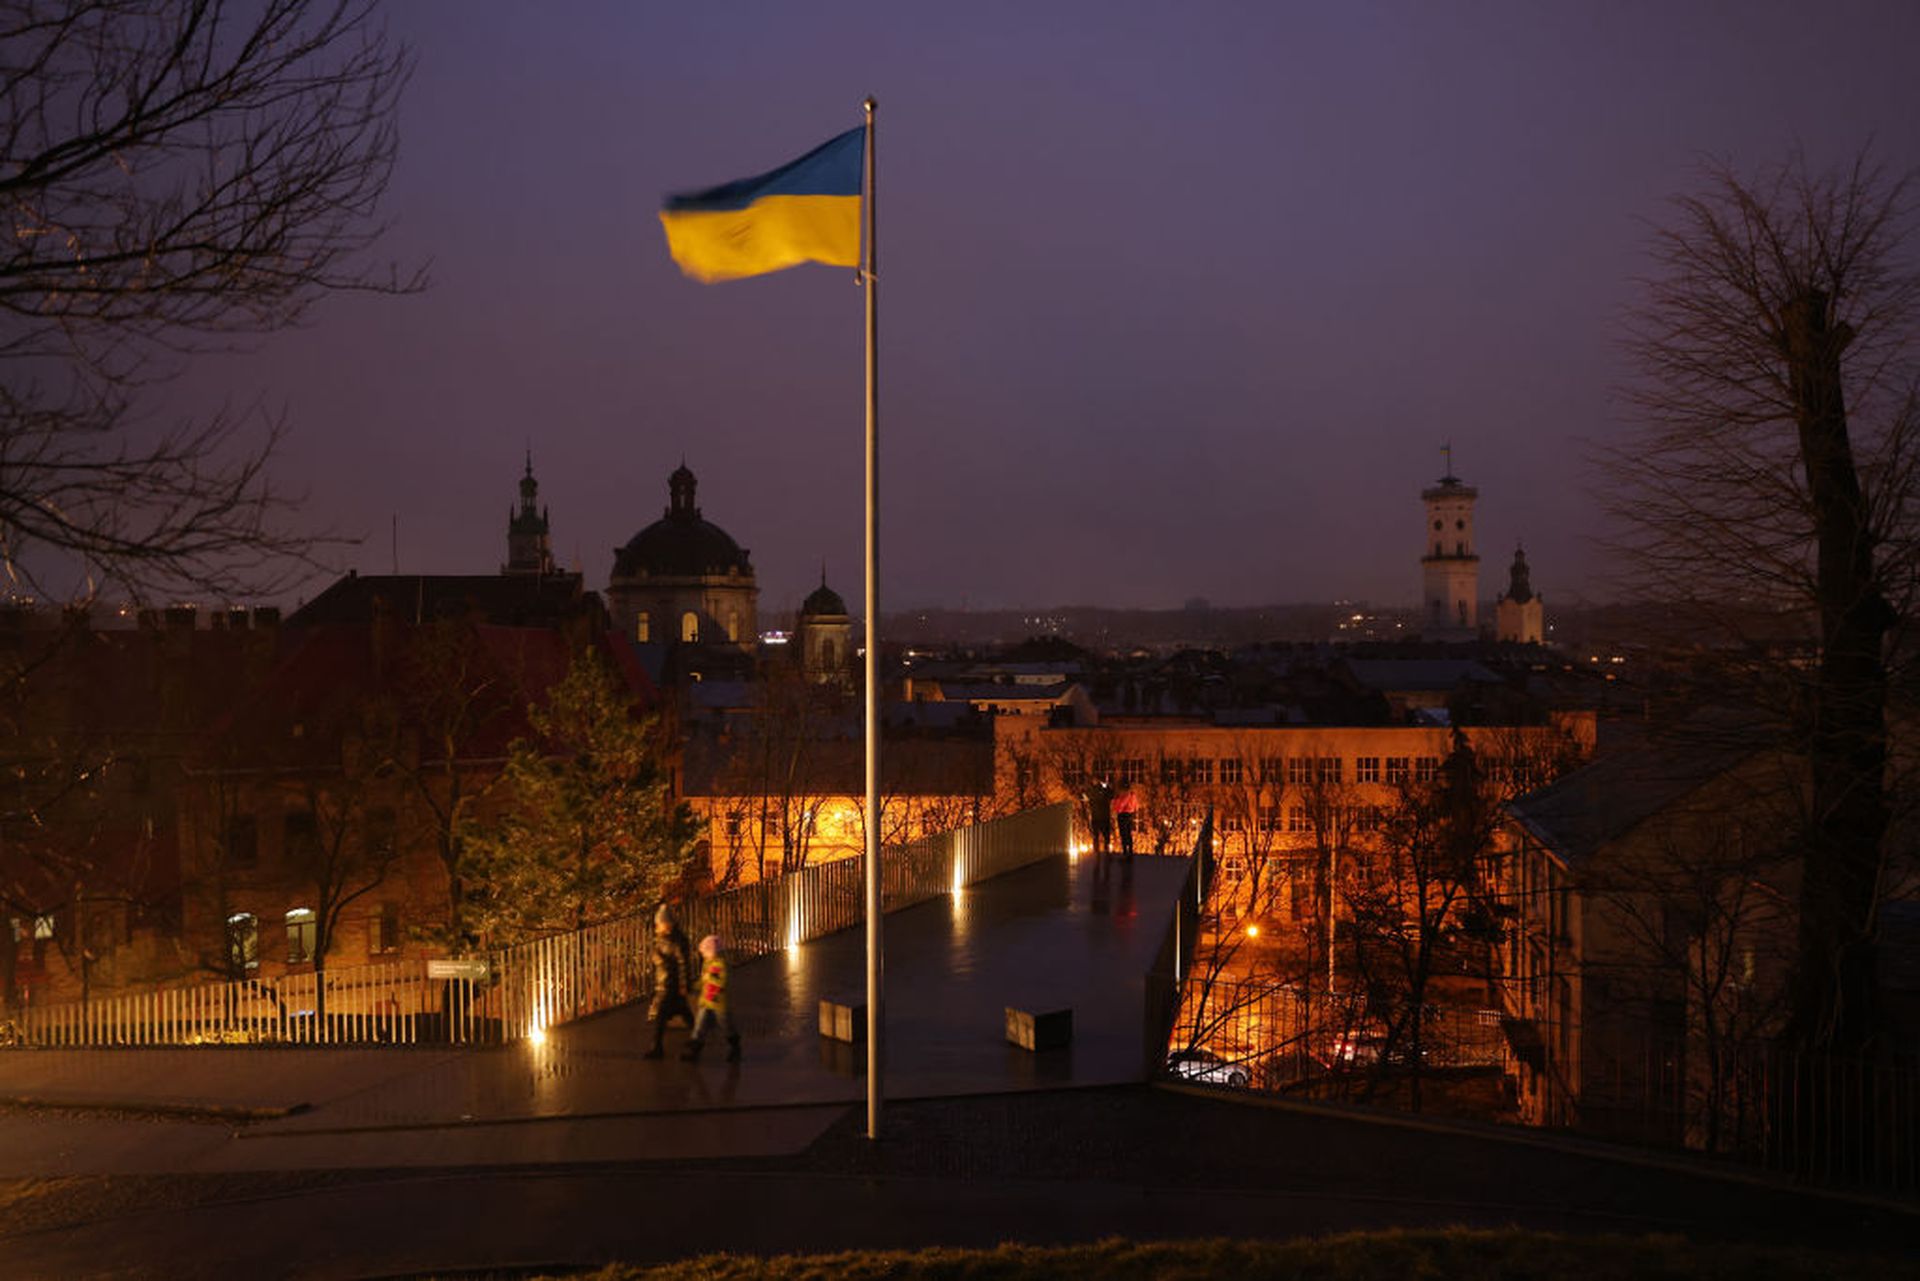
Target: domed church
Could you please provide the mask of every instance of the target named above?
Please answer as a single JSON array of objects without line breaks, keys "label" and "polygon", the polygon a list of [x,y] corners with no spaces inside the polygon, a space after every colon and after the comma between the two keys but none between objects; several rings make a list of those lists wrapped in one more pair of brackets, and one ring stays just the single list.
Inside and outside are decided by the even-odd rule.
[{"label": "domed church", "polygon": [[757,641],[757,587],[748,552],[719,526],[705,520],[695,501],[696,476],[683,462],[668,478],[670,502],[662,518],[639,531],[625,546],[617,549],[607,594],[614,625],[639,644],[697,645],[712,651],[751,654]]}]

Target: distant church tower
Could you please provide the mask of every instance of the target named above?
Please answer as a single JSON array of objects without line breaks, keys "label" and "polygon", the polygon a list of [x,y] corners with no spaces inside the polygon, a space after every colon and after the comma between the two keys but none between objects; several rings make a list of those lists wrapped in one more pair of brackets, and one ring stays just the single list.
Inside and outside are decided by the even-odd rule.
[{"label": "distant church tower", "polygon": [[1472,520],[1477,491],[1452,474],[1451,445],[1446,447],[1447,474],[1422,493],[1427,518],[1426,553],[1422,558],[1424,612],[1423,638],[1430,640],[1472,640],[1478,637],[1477,603],[1479,558],[1474,551]]},{"label": "distant church tower", "polygon": [[1525,643],[1540,643],[1544,640],[1543,599],[1531,590],[1529,569],[1522,548],[1517,547],[1510,571],[1510,582],[1507,590],[1499,599],[1497,605],[1497,639],[1502,642]]},{"label": "distant church tower", "polygon": [[527,455],[525,472],[519,484],[520,504],[517,512],[510,512],[508,527],[508,560],[501,570],[503,574],[548,575],[556,572],[550,546],[548,512],[537,508],[536,499],[538,486],[532,472],[530,449]]},{"label": "distant church tower", "polygon": [[800,653],[803,674],[808,683],[833,684],[850,691],[853,687],[852,622],[842,598],[827,586],[823,568],[820,586],[803,601],[797,623],[794,641]]}]

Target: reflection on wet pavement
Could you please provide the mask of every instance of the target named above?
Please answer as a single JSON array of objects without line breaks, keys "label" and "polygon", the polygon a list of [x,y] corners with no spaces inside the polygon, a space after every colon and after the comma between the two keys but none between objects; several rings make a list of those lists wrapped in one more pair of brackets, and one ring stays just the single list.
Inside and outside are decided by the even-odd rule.
[{"label": "reflection on wet pavement", "polygon": [[[1139,1080],[1143,1073],[1144,976],[1165,933],[1186,863],[1141,856],[1128,865],[1060,856],[888,916],[885,921],[886,1089],[890,1098],[918,1097]],[[666,1061],[642,1060],[650,1030],[642,1003],[549,1031],[545,1041],[435,1055],[357,1092],[324,1101],[309,1113],[254,1128],[259,1135],[374,1126],[757,1107],[863,1099],[866,1050],[818,1036],[818,1002],[824,997],[858,1004],[865,989],[864,933],[857,928],[735,967],[731,1005],[743,1039],[744,1063],[728,1065],[715,1045],[698,1064],[677,1061],[686,1033],[669,1031]],[[1003,1037],[1006,1007],[1074,1010],[1072,1048],[1036,1054],[1014,1048]]]}]

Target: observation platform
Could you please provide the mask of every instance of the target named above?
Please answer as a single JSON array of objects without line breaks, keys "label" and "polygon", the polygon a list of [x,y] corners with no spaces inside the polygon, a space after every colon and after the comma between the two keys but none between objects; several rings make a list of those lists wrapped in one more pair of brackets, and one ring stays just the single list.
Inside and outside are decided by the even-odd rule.
[{"label": "observation platform", "polygon": [[[134,1115],[169,1111],[248,1123],[244,1127],[109,1125],[98,1115],[74,1118],[95,1140],[124,1127],[124,1142],[59,1143],[60,1124],[43,1124],[0,1143],[0,1175],[434,1165],[753,1156],[799,1152],[866,1093],[866,1047],[826,1040],[818,1032],[819,1000],[864,1001],[864,931],[856,928],[734,967],[730,1005],[743,1042],[743,1061],[729,1064],[717,1038],[695,1064],[678,1060],[688,1032],[669,1030],[664,1060],[645,1060],[652,1030],[642,1003],[549,1030],[543,1042],[480,1048],[306,1049],[250,1048],[34,1050],[0,1053],[0,1100]],[[1063,854],[886,916],[884,1074],[887,1099],[921,1099],[1136,1082],[1145,1079],[1145,976],[1164,940],[1188,865],[1185,859],[1068,857]],[[1033,1054],[1006,1043],[1004,1009],[1073,1009],[1072,1044]],[[19,1119],[0,1112],[0,1140]]]}]

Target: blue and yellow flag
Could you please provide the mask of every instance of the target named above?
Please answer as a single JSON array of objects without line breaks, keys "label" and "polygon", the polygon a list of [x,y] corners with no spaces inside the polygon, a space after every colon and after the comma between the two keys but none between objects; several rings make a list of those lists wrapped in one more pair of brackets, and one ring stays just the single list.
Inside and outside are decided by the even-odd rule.
[{"label": "blue and yellow flag", "polygon": [[853,128],[784,166],[758,176],[668,198],[660,214],[672,257],[687,276],[710,282],[772,272],[809,261],[841,266],[859,266],[864,127]]}]

